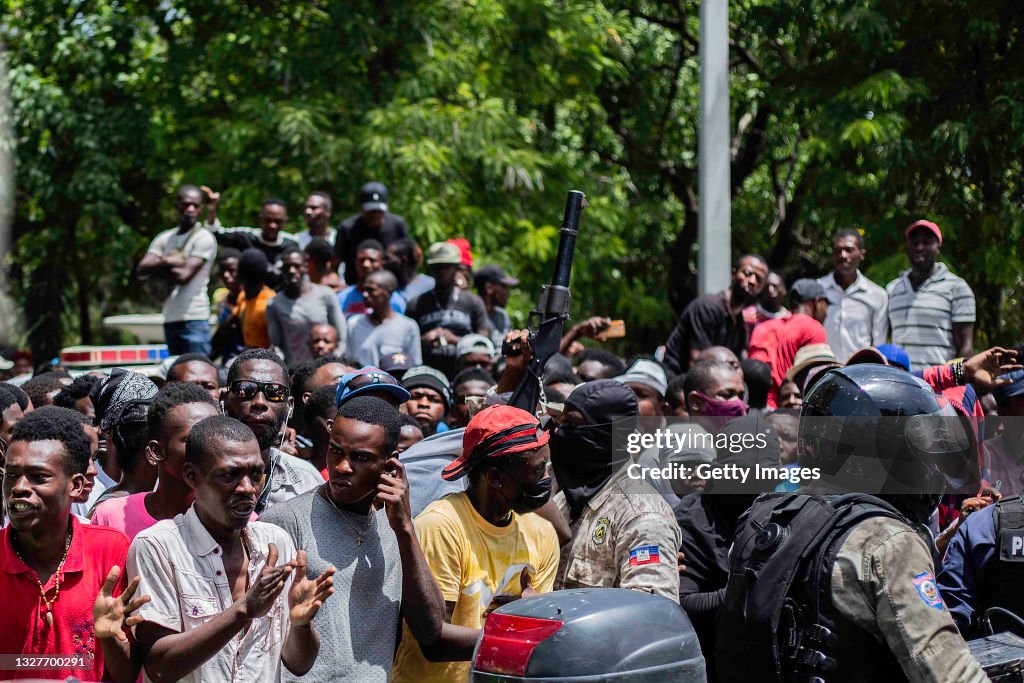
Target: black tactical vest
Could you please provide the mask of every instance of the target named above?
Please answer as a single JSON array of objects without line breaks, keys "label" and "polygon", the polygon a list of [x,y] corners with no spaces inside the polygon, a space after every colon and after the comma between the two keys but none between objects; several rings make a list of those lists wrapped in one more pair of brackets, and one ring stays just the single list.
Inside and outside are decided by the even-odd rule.
[{"label": "black tactical vest", "polygon": [[895,681],[906,680],[897,661],[878,635],[862,630],[841,617],[831,602],[831,570],[843,540],[860,523],[872,517],[885,516],[911,524],[887,502],[864,494],[826,496],[791,494],[762,494],[747,513],[738,530],[730,556],[730,573],[724,604],[719,614],[715,657],[719,680],[723,682],[778,681],[789,683],[832,683],[854,681]]},{"label": "black tactical vest", "polygon": [[1024,501],[1022,496],[1016,496],[1011,498],[998,501],[993,507],[994,527],[998,561],[990,562],[986,578],[986,595],[983,599],[983,608],[997,606],[1008,610],[1024,619]]}]

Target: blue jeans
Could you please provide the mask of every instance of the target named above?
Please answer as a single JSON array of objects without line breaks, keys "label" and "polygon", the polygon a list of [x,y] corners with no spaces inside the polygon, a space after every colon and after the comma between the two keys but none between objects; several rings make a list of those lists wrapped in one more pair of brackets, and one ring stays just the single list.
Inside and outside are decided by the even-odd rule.
[{"label": "blue jeans", "polygon": [[201,353],[208,356],[211,352],[210,337],[210,326],[208,320],[191,320],[187,321],[164,322],[165,338],[170,356],[174,356],[186,353]]}]

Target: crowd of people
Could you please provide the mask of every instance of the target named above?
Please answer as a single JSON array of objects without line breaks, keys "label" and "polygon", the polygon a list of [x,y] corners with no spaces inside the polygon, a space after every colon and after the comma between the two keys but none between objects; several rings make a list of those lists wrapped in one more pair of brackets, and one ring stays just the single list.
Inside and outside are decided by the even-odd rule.
[{"label": "crowd of people", "polygon": [[[737,259],[729,290],[693,300],[665,344],[626,361],[605,345],[614,321],[598,315],[569,326],[539,379],[540,401],[527,409],[508,405],[514,389],[532,379],[529,331],[514,328],[505,306],[517,281],[499,264],[476,268],[466,239],[429,244],[425,256],[402,218],[389,212],[387,187],[368,182],[359,193],[360,212],[331,227],[332,199],[316,191],[305,200],[305,231],[289,235],[286,202],[268,198],[256,228],[221,226],[214,190],[184,185],[177,195],[179,225],[156,236],[137,269],[149,292],[162,299],[169,360],[153,378],[125,367],[73,377],[57,365],[44,365],[25,383],[0,382],[4,528],[0,532],[0,578],[13,605],[0,630],[0,652],[80,657],[39,670],[5,670],[5,677],[130,681],[463,681],[489,613],[514,600],[567,588],[604,587],[649,592],[681,604],[697,632],[710,680],[829,680],[986,681],[964,641],[982,634],[987,609],[998,605],[1022,614],[1014,556],[1024,558],[1024,426],[1009,418],[1024,416],[1024,372],[1012,347],[973,352],[974,296],[938,259],[942,235],[936,224],[919,220],[904,231],[910,268],[883,289],[859,272],[867,251],[860,232],[841,229],[832,239],[834,270],[821,278],[787,281],[756,254]],[[818,468],[872,486],[872,467],[837,465],[836,452],[860,447],[859,438],[888,475],[906,466],[921,491],[850,496],[756,479],[727,485],[719,473],[735,467]],[[811,418],[884,417],[902,426],[833,439],[813,431]],[[714,436],[693,448],[649,447],[632,454],[620,435],[666,429],[679,437]],[[809,610],[790,653],[774,647],[784,598],[791,611]],[[954,434],[921,446],[908,426],[936,416],[960,420]],[[634,477],[634,468],[703,467],[703,475],[667,479]],[[977,476],[953,482],[954,461]]]}]

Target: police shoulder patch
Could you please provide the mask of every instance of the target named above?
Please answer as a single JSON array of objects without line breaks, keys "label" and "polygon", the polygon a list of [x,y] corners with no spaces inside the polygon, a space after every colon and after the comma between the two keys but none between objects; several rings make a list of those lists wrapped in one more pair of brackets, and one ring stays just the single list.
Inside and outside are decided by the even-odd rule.
[{"label": "police shoulder patch", "polygon": [[592,540],[594,544],[599,545],[603,544],[606,540],[610,525],[610,520],[606,517],[599,517],[592,531]]},{"label": "police shoulder patch", "polygon": [[914,576],[913,583],[919,595],[926,605],[935,609],[941,610],[943,606],[943,602],[933,576],[931,572],[924,572]]}]

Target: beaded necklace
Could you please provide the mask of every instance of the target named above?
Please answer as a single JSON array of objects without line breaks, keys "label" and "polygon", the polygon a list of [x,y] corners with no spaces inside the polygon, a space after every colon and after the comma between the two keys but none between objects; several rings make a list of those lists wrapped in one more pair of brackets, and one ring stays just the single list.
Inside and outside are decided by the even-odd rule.
[{"label": "beaded necklace", "polygon": [[[69,527],[64,554],[60,562],[57,567],[55,574],[54,588],[55,592],[52,599],[47,597],[47,591],[44,587],[37,574],[35,578],[46,608],[45,620],[48,626],[52,626],[53,622],[52,610],[52,606],[59,597],[62,578],[62,569],[68,556],[73,533]],[[15,547],[15,554],[27,567],[27,563]]]}]

